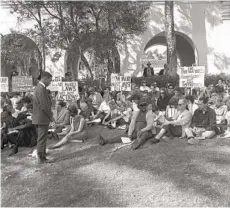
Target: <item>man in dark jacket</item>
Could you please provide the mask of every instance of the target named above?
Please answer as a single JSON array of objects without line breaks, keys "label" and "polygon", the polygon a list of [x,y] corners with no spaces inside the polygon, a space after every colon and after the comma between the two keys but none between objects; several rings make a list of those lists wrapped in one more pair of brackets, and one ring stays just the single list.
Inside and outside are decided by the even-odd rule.
[{"label": "man in dark jacket", "polygon": [[[11,122],[8,127],[7,141],[14,145],[12,152],[9,156],[10,156],[17,153],[18,152],[18,148],[19,146],[24,147],[31,147],[35,146],[37,142],[36,143],[37,136],[36,129],[31,120],[27,119],[27,113],[26,115],[23,111],[22,113],[20,113],[16,119]],[[13,132],[15,133],[10,133]]]},{"label": "man in dark jacket", "polygon": [[158,106],[160,111],[166,111],[166,108],[169,103],[169,97],[167,95],[165,90],[163,89],[160,90],[160,95],[157,101],[157,106]]},{"label": "man in dark jacket", "polygon": [[217,127],[216,126],[216,115],[215,111],[208,106],[208,97],[200,97],[198,101],[198,109],[196,109],[192,118],[192,123],[191,128],[187,128],[186,127],[185,132],[188,138],[188,143],[193,145],[194,144],[198,144],[200,139],[201,140],[208,139],[214,137],[218,131]]},{"label": "man in dark jacket", "polygon": [[48,132],[48,129],[50,122],[54,121],[53,116],[53,114],[51,108],[52,105],[51,98],[46,87],[49,86],[52,80],[52,76],[50,73],[46,72],[42,72],[40,81],[36,86],[33,98],[33,108],[32,123],[36,125],[38,134],[37,145],[38,163],[41,164],[47,162],[46,153],[46,144]]},{"label": "man in dark jacket", "polygon": [[151,64],[149,61],[147,64],[147,67],[144,68],[144,71],[143,76],[145,77],[149,77],[154,76],[154,70],[151,66]]}]

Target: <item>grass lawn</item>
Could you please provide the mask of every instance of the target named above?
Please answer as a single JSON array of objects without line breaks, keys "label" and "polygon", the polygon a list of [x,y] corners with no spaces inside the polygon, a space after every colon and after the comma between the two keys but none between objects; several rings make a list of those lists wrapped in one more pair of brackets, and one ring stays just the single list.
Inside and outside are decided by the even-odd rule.
[{"label": "grass lawn", "polygon": [[[43,207],[59,206],[64,207],[71,206],[75,207],[84,206],[101,206],[166,206],[230,206],[230,138],[224,139],[214,139],[205,141],[201,141],[199,145],[188,145],[186,140],[173,139],[167,142],[162,141],[158,144],[152,145],[148,142],[139,149],[134,151],[128,146],[113,152],[115,148],[122,144],[110,144],[103,146],[98,146],[95,138],[98,133],[103,131],[104,136],[111,137],[120,133],[113,130],[106,130],[99,126],[95,126],[90,129],[90,139],[85,143],[72,143],[50,153],[49,158],[55,160],[54,163],[41,166],[36,165],[36,159],[26,157],[30,153],[31,149],[27,148],[20,148],[19,153],[12,157],[8,157],[10,150],[5,148],[2,152],[1,179],[2,187],[1,198],[3,207],[13,207],[18,206],[32,207],[36,206]],[[52,139],[48,143],[53,143]]]}]

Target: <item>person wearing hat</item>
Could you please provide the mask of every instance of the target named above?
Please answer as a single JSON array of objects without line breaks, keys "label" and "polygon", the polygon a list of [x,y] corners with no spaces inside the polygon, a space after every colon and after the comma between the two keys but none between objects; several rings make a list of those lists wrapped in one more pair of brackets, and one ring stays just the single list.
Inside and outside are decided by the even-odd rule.
[{"label": "person wearing hat", "polygon": [[141,92],[145,91],[150,92],[151,90],[146,84],[146,80],[142,80],[142,86],[140,86],[140,90]]},{"label": "person wearing hat", "polygon": [[[132,117],[132,121],[131,122],[133,125],[130,124],[128,133],[128,137],[133,140],[135,140],[132,145],[132,147],[134,150],[141,146],[147,140],[154,137],[153,126],[154,117],[152,116],[152,112],[148,111],[147,110],[148,103],[147,103],[146,99],[141,98],[138,104],[138,108],[140,109],[135,117]],[[100,133],[98,136],[99,143],[100,145],[104,145],[108,143],[118,143],[122,142],[121,137],[122,136],[111,138],[113,139],[105,139]],[[153,143],[156,142],[156,143],[160,141],[154,139],[150,141]]]},{"label": "person wearing hat", "polygon": [[151,64],[149,61],[147,64],[147,67],[144,68],[144,71],[143,76],[145,77],[149,77],[154,76],[154,70],[151,66]]}]

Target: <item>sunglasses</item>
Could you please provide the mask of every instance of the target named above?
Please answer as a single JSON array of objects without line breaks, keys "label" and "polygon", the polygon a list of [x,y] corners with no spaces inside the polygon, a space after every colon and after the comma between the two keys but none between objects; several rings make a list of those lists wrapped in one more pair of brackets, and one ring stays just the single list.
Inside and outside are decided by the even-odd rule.
[{"label": "sunglasses", "polygon": [[141,104],[138,106],[143,107],[147,106],[147,104]]},{"label": "sunglasses", "polygon": [[178,106],[182,106],[184,104],[178,104]]}]

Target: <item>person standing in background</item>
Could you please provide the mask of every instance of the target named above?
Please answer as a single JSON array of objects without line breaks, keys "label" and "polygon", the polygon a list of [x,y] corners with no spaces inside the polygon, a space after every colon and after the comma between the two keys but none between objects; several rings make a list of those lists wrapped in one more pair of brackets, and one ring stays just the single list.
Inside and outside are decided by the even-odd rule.
[{"label": "person standing in background", "polygon": [[151,64],[149,61],[147,64],[147,67],[144,68],[143,76],[145,77],[149,77],[154,76],[154,70],[151,66]]},{"label": "person standing in background", "polygon": [[50,84],[52,80],[52,75],[48,72],[42,72],[41,75],[41,79],[37,85],[35,89],[34,95],[33,98],[33,107],[32,124],[35,124],[37,129],[38,138],[37,139],[37,148],[38,164],[42,164],[47,162],[48,160],[46,157],[46,144],[48,132],[48,130],[50,122],[54,121],[53,116],[52,109],[51,111],[52,105],[51,98],[47,89],[46,89]]}]

